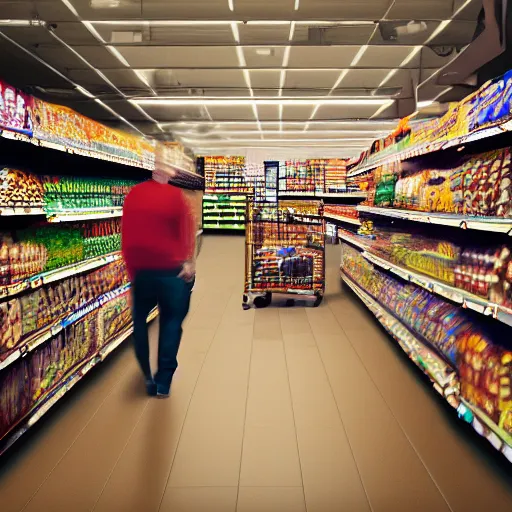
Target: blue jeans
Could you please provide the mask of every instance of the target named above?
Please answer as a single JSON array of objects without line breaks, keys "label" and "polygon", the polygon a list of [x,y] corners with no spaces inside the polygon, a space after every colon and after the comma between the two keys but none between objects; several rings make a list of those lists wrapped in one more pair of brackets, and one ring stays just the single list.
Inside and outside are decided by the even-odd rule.
[{"label": "blue jeans", "polygon": [[193,282],[189,283],[178,277],[180,269],[166,271],[154,270],[148,270],[140,271],[136,274],[132,288],[133,304],[134,337],[135,351],[139,364],[147,380],[153,379],[150,364],[147,319],[148,314],[158,305],[160,317],[160,321],[158,356],[158,370],[154,377],[159,393],[168,393],[173,376],[178,366],[177,356],[182,336],[182,324],[188,313]]}]

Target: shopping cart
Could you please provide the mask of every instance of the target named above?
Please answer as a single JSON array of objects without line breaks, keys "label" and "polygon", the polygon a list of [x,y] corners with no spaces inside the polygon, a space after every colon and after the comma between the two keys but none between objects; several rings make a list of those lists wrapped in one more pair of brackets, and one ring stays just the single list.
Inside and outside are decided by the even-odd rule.
[{"label": "shopping cart", "polygon": [[253,307],[267,307],[272,301],[273,294],[292,294],[313,298],[315,308],[322,302],[325,288],[325,223],[323,219],[323,203],[319,201],[299,201],[290,200],[273,203],[258,203],[249,199],[247,209],[246,252],[246,275],[243,302],[244,310]]}]

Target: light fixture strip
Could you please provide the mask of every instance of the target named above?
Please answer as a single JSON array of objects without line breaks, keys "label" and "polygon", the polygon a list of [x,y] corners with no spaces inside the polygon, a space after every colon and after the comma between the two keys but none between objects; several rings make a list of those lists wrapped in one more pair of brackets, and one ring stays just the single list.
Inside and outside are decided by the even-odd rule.
[{"label": "light fixture strip", "polygon": [[[366,135],[365,139],[373,139],[377,137],[387,135],[389,131],[367,131],[363,130],[359,131],[355,130],[315,130],[311,133],[317,134],[348,135]],[[252,135],[256,136],[260,133],[256,130],[215,130],[215,135]],[[194,131],[183,131],[173,130],[173,133],[182,136],[193,136],[201,133]],[[293,135],[303,135],[303,130],[287,130],[285,133]],[[265,134],[280,134],[282,130],[265,130]],[[282,124],[286,124],[284,121]]]},{"label": "light fixture strip", "polygon": [[[381,129],[375,131],[383,131],[388,129],[394,129],[399,119],[393,120],[374,121],[353,119],[344,121],[332,120],[312,120],[310,124],[319,125],[346,126],[353,127],[356,122],[358,126],[377,126]],[[206,121],[172,121],[160,123],[163,126],[179,126],[196,128],[203,125],[208,125],[212,124],[216,126],[224,125],[229,126],[235,125],[250,126],[255,123],[252,121],[216,121],[212,122]],[[291,126],[303,126],[303,121],[285,121],[282,123]],[[279,121],[275,121],[261,121],[262,124],[266,126],[279,126]]]},{"label": "light fixture strip", "polygon": [[342,97],[325,97],[321,98],[315,97],[305,97],[300,99],[288,97],[253,97],[249,99],[241,97],[230,98],[218,97],[160,97],[156,98],[134,99],[128,100],[141,105],[177,106],[188,105],[194,105],[235,106],[252,105],[253,103],[257,105],[311,105],[315,106],[330,105],[361,105],[372,106],[389,105],[393,103],[394,99],[389,99]]},{"label": "light fixture strip", "polygon": [[294,10],[297,11],[300,9],[300,0],[295,0]]},{"label": "light fixture strip", "polygon": [[228,6],[229,10],[233,12],[234,10],[234,0],[228,0]]}]

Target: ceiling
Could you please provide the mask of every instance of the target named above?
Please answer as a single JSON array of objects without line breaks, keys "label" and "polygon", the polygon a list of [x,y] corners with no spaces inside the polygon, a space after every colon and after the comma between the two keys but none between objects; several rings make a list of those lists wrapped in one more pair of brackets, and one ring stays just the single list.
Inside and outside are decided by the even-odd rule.
[{"label": "ceiling", "polygon": [[[309,147],[328,156],[353,156],[368,146],[373,139],[394,127],[395,119],[417,110],[416,88],[456,56],[472,39],[482,0],[33,0],[0,0],[0,61],[2,78],[49,100],[70,105],[85,114],[108,123],[120,122],[149,136],[179,140],[198,153],[237,153],[246,148],[277,150]],[[445,97],[446,87],[421,87],[421,102]]]}]

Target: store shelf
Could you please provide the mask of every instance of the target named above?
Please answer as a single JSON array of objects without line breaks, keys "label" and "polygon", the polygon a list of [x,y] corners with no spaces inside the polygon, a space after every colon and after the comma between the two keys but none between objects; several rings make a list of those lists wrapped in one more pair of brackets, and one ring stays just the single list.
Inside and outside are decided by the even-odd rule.
[{"label": "store shelf", "polygon": [[330,213],[324,213],[324,216],[326,220],[332,220],[340,222],[352,224],[356,225],[361,226],[361,223],[359,219],[350,218],[350,217],[341,216]]},{"label": "store shelf", "polygon": [[365,239],[365,237],[361,235],[351,235],[341,232],[338,231],[338,236],[340,239],[350,243],[351,244],[365,251],[369,249],[369,246],[364,243]]},{"label": "store shelf", "polygon": [[74,222],[84,220],[90,220],[111,218],[122,217],[123,206],[118,207],[98,208],[72,209],[67,209],[51,212],[47,212],[47,218],[48,222],[56,223],[65,222]]},{"label": "store shelf", "polygon": [[500,305],[494,304],[483,298],[470,293],[466,291],[449,285],[433,278],[426,276],[403,267],[398,266],[368,252],[364,251],[362,254],[370,262],[379,267],[392,272],[403,279],[420,286],[431,292],[441,296],[461,305],[465,308],[470,309],[486,316],[490,316],[508,325],[512,326],[512,310]]},{"label": "store shelf", "polygon": [[34,333],[13,350],[2,355],[3,359],[0,362],[0,370],[2,370],[24,355],[33,351],[38,347],[58,334],[65,328],[79,320],[89,313],[97,309],[111,300],[121,295],[130,289],[130,285],[128,284],[108,293],[104,294],[96,299],[82,306],[76,311],[63,318],[58,319],[51,324]]},{"label": "store shelf", "polygon": [[386,309],[370,295],[360,287],[355,282],[350,276],[341,270],[341,276],[346,284],[352,289],[409,356],[414,363],[430,378],[434,385],[434,387],[442,396],[447,397],[455,393],[456,389],[453,382],[456,381],[456,370],[449,365],[434,351],[404,324]]},{"label": "store shelf", "polygon": [[50,271],[37,274],[23,281],[10,285],[0,286],[0,298],[13,296],[30,289],[36,289],[46,284],[60,280],[91,270],[98,268],[121,258],[121,254],[116,252],[72,264]]},{"label": "store shelf", "polygon": [[[54,389],[23,418],[19,421],[17,425],[0,440],[0,456],[6,451],[25,433],[43,417],[52,407],[86,375],[96,366],[102,362],[130,336],[133,331],[133,326],[126,329],[94,355],[86,361],[82,362],[79,368],[78,368]],[[158,309],[154,309],[147,318],[148,323],[155,319],[158,315]]]},{"label": "store shelf", "polygon": [[29,215],[40,216],[46,215],[45,210],[41,207],[32,207],[28,206],[24,207],[6,207],[8,206],[2,207],[0,205],[0,217]]},{"label": "store shelf", "polygon": [[474,217],[462,215],[413,211],[396,209],[365,206],[356,206],[359,212],[383,216],[436,225],[440,225],[456,227],[462,229],[469,229],[501,233],[507,234],[512,236],[512,219],[508,218],[484,217]]},{"label": "store shelf", "polygon": [[227,230],[235,230],[242,231],[246,229],[246,227],[244,226],[238,226],[228,225],[224,226],[216,225],[209,225],[207,224],[202,226],[205,229]]},{"label": "store shelf", "polygon": [[78,155],[96,159],[143,169],[148,170],[153,170],[154,166],[144,162],[91,150],[86,150],[78,148],[72,148],[56,143],[41,140],[35,137],[4,129],[0,129],[0,137],[5,139],[31,143],[32,145],[51,149],[70,154]]},{"label": "store shelf", "polygon": [[470,134],[445,141],[432,142],[415,148],[407,148],[401,151],[393,152],[387,152],[383,155],[368,159],[365,163],[354,168],[348,172],[347,177],[353,177],[373,169],[377,167],[422,156],[428,154],[459,146],[505,133],[510,130],[509,123],[504,123],[503,125],[476,131]]},{"label": "store shelf", "polygon": [[352,192],[346,191],[348,192],[333,192],[317,193],[316,196],[320,198],[344,198],[363,199],[367,199],[367,192]]}]

